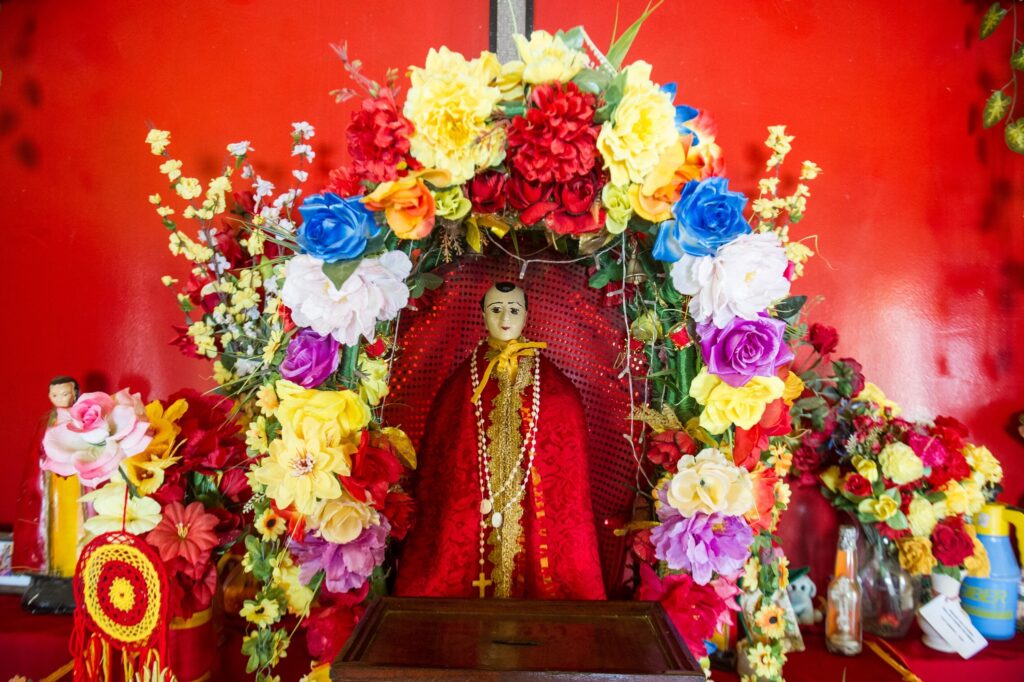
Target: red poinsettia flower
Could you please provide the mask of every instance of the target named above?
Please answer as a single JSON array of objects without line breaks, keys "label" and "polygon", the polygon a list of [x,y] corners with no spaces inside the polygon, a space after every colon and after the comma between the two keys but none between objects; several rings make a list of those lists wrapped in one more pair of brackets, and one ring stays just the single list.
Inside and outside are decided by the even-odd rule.
[{"label": "red poinsettia flower", "polygon": [[180,557],[190,565],[196,566],[218,542],[215,530],[219,520],[215,515],[206,513],[202,502],[194,502],[186,507],[177,502],[173,502],[162,509],[163,519],[146,537],[149,544],[156,548],[162,560],[168,562]]}]

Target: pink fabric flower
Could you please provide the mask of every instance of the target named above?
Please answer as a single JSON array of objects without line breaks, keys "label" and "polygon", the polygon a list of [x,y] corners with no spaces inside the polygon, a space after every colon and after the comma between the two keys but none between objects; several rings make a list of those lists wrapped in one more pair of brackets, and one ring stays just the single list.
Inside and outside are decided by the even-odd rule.
[{"label": "pink fabric flower", "polygon": [[153,437],[147,433],[149,423],[145,418],[144,406],[138,393],[132,394],[126,387],[112,396],[102,392],[95,392],[82,394],[71,408],[57,408],[55,422],[45,433],[43,443],[46,459],[41,467],[62,476],[77,474],[84,485],[97,486],[109,480],[123,459],[143,452]]},{"label": "pink fabric flower", "polygon": [[156,548],[162,560],[168,562],[180,557],[192,566],[196,566],[209,556],[209,551],[218,545],[218,539],[214,530],[218,523],[217,516],[205,512],[202,502],[194,502],[184,508],[180,502],[171,502],[162,510],[163,516],[162,520],[147,536],[148,543]]}]

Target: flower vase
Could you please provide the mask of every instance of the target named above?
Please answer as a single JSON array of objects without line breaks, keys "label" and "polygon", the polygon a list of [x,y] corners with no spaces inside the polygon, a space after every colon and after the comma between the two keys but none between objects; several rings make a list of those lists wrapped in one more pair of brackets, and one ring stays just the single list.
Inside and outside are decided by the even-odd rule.
[{"label": "flower vase", "polygon": [[896,639],[906,634],[914,618],[916,606],[914,588],[911,576],[899,563],[895,545],[892,540],[879,534],[871,526],[862,526],[862,531],[868,545],[868,560],[859,571],[863,605],[863,626],[866,631],[885,638]]},{"label": "flower vase", "polygon": [[[932,591],[935,596],[940,596],[960,602],[961,581],[948,575],[940,573],[932,573],[931,578]],[[917,620],[923,634],[922,641],[925,645],[932,649],[943,652],[951,653],[956,651],[928,624],[928,622],[918,614]]]}]

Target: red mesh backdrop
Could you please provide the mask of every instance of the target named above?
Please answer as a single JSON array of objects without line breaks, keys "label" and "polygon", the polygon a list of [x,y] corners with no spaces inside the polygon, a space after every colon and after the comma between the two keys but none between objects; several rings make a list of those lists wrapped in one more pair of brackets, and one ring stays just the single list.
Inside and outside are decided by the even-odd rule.
[{"label": "red mesh backdrop", "polygon": [[549,343],[544,355],[569,377],[579,391],[588,420],[591,490],[605,582],[610,596],[618,594],[625,549],[624,540],[613,535],[614,528],[630,518],[637,482],[637,462],[625,434],[629,434],[629,380],[613,367],[626,338],[621,306],[607,306],[605,293],[587,287],[586,263],[532,263],[519,281],[520,264],[511,258],[469,257],[435,271],[445,282],[438,290],[427,293],[428,303],[418,310],[403,310],[398,329],[399,354],[392,369],[391,391],[385,407],[385,422],[402,427],[416,444],[420,443],[429,409],[439,386],[486,334],[479,302],[494,281],[517,281],[528,294],[528,322],[524,333],[527,338]]}]

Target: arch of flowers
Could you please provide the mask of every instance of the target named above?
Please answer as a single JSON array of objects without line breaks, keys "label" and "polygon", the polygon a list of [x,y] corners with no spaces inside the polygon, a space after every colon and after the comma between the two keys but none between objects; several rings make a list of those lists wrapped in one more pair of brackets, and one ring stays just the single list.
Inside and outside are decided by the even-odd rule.
[{"label": "arch of flowers", "polygon": [[637,598],[661,600],[696,656],[742,605],[746,655],[757,678],[780,679],[788,641],[800,635],[785,613],[786,562],[772,533],[787,502],[789,412],[803,385],[789,367],[803,298],[789,293],[811,251],[789,237],[789,226],[802,217],[817,166],[804,161],[790,194],[783,194],[779,171],[793,140],[782,127],[769,128],[767,173],[753,202],[729,186],[710,116],[678,102],[676,85],[656,83],[646,62],[623,63],[639,21],[602,55],[581,29],[516,37],[520,59],[503,65],[489,52],[471,59],[441,46],[413,68],[404,94],[392,73],[382,85],[365,76],[343,47],[336,48],[356,88],[337,91],[338,100],[361,99],[345,136],[351,160],[317,193],[304,191],[316,131],[305,121],[292,125],[293,185],[282,191],[257,173],[248,141],[230,144],[223,173],[203,186],[169,153],[170,133],[153,128],[146,137],[174,196],[187,202],[179,209],[156,194],[150,198],[170,235],[170,249],[192,263],[186,281],[167,277],[188,320],[176,341],[184,352],[212,360],[220,392],[233,398],[247,427],[252,523],[245,538],[244,566],[259,586],[242,613],[253,625],[243,644],[251,672],[266,680],[289,646],[296,616],[317,633],[313,654],[326,665],[341,642],[332,640],[325,622],[351,619],[366,599],[383,589],[388,542],[405,536],[414,502],[400,485],[417,460],[410,438],[381,419],[391,362],[401,346],[394,327],[403,308],[443,282],[433,270],[469,252],[514,251],[522,240],[543,240],[565,260],[588,259],[595,267],[587,285],[621,296],[627,348],[645,362],[625,364],[629,380],[644,388],[631,413],[636,427],[630,441],[652,471],[647,517],[631,522]]}]

